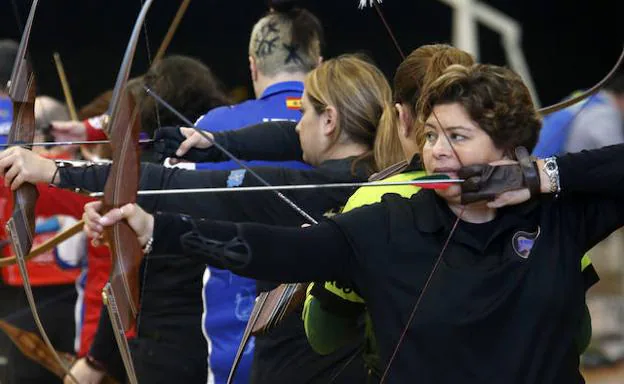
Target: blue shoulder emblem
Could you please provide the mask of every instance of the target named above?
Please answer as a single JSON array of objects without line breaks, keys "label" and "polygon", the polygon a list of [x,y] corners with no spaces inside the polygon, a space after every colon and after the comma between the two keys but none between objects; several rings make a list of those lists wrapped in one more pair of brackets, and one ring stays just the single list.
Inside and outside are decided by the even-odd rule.
[{"label": "blue shoulder emblem", "polygon": [[227,186],[228,188],[237,187],[241,186],[243,182],[246,171],[245,169],[238,169],[236,170],[232,170],[229,175],[227,181]]}]

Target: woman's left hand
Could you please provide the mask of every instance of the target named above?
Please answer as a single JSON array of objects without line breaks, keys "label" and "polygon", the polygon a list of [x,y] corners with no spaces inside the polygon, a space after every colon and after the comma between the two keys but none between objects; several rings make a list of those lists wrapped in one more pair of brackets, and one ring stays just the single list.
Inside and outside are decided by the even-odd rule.
[{"label": "woman's left hand", "polygon": [[138,240],[141,246],[145,245],[153,235],[154,217],[143,210],[136,203],[127,204],[119,208],[112,209],[104,215],[99,214],[102,208],[102,201],[97,201],[85,204],[83,217],[84,223],[84,229],[87,234],[92,240],[94,246],[100,245],[101,239],[103,238],[104,228],[119,222],[125,219],[133,230],[136,232]]}]

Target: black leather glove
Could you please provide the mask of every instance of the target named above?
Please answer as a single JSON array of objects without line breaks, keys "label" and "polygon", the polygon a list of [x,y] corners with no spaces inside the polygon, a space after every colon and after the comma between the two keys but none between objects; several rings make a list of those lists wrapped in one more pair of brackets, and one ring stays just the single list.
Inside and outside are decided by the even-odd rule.
[{"label": "black leather glove", "polygon": [[518,163],[514,164],[500,165],[479,164],[463,167],[458,171],[458,177],[464,179],[464,181],[461,186],[462,191],[461,196],[461,200],[462,204],[468,204],[480,201],[490,201],[495,200],[496,196],[504,192],[516,190],[529,189],[532,198],[540,193],[540,181],[539,172],[535,163],[530,158],[527,150],[523,147],[518,147],[515,152]]},{"label": "black leather glove", "polygon": [[186,138],[180,131],[180,127],[163,127],[155,130],[154,141],[154,151],[160,155],[160,162],[164,161],[164,159],[168,157],[173,158],[178,158],[197,163],[210,161],[210,158],[207,153],[206,149],[191,148],[184,156],[180,157],[176,156],[175,154],[180,145]]}]

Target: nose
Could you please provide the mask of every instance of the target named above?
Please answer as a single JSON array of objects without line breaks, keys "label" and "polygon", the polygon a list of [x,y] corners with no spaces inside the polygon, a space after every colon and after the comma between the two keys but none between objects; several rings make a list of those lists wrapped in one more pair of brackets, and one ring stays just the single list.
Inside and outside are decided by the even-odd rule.
[{"label": "nose", "polygon": [[432,147],[432,152],[433,156],[437,158],[444,157],[452,157],[453,151],[448,139],[441,131]]}]

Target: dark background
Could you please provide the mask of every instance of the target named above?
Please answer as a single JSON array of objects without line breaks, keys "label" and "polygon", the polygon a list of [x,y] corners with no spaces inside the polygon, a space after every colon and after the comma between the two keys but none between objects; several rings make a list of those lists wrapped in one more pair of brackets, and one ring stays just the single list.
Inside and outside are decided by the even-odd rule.
[{"label": "dark background", "polygon": [[[624,7],[622,0],[601,1],[545,0],[491,0],[486,2],[518,20],[523,26],[523,49],[543,105],[553,103],[574,90],[591,86],[606,74],[616,61],[624,42],[622,23]],[[141,5],[141,0],[40,0],[33,27],[30,50],[41,93],[61,98],[62,92],[52,61],[52,52],[59,51],[78,107],[101,92],[112,87],[133,25]],[[253,23],[267,11],[266,2],[261,0],[235,1],[193,0],[168,51],[198,57],[212,68],[228,89],[238,86],[250,86],[247,62],[247,43]],[[358,51],[370,54],[389,77],[401,60],[377,15],[373,8],[357,9],[358,0],[303,1],[325,24],[327,42],[324,57],[331,57],[341,53]],[[452,12],[447,6],[434,0],[386,0],[381,7],[403,50],[408,53],[421,44],[450,41]],[[147,19],[147,33],[151,55],[155,53],[180,3],[176,0],[155,0]],[[0,38],[12,38],[19,40],[21,27],[26,20],[31,0],[0,0]],[[480,26],[481,62],[505,64],[504,52],[497,34]],[[145,72],[149,62],[144,35],[136,53],[133,75]]]}]

